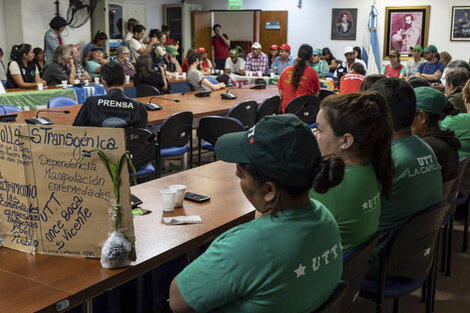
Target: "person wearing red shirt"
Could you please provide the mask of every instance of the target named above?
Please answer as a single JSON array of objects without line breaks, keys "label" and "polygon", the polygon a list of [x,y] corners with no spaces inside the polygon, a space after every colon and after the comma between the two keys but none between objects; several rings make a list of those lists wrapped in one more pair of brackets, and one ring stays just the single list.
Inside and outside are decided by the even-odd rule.
[{"label": "person wearing red shirt", "polygon": [[229,56],[230,42],[229,38],[227,34],[222,33],[222,28],[220,24],[216,24],[212,27],[215,34],[212,38],[213,54],[212,53],[214,64],[215,64],[215,68],[220,70],[224,70],[226,60]]},{"label": "person wearing red shirt", "polygon": [[351,67],[351,72],[342,76],[340,80],[340,89],[339,94],[355,93],[360,91],[360,87],[365,77],[366,72],[364,66],[359,63],[353,63]]},{"label": "person wearing red shirt", "polygon": [[312,58],[313,52],[313,48],[307,44],[302,44],[299,49],[296,64],[290,66],[285,69],[280,76],[277,85],[278,88],[282,106],[282,113],[285,113],[286,106],[293,98],[304,95],[313,95],[318,96],[320,91],[320,84],[319,77],[316,71],[308,65]]},{"label": "person wearing red shirt", "polygon": [[399,53],[395,50],[391,50],[390,53],[389,57],[390,61],[390,64],[382,66],[381,74],[385,74],[388,77],[396,77],[402,79],[403,79],[406,73],[406,67],[400,63]]},{"label": "person wearing red shirt", "polygon": [[201,47],[197,49],[197,53],[201,55],[201,71],[204,75],[211,74],[213,70],[212,62],[208,59],[207,58],[207,52],[205,48],[203,47]]}]

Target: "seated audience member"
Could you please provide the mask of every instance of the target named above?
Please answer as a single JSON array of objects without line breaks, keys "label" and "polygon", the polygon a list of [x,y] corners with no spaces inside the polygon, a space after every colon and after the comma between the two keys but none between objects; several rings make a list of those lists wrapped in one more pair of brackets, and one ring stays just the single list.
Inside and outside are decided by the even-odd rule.
[{"label": "seated audience member", "polygon": [[413,134],[422,138],[433,150],[441,167],[441,172],[443,183],[455,178],[457,174],[459,159],[458,154],[458,150],[461,146],[460,142],[455,136],[453,132],[449,130],[441,130],[439,126],[439,121],[441,120],[441,116],[444,112],[449,104],[444,94],[437,90],[431,87],[419,87],[414,89],[416,96],[417,103],[416,108],[416,113],[411,128]]},{"label": "seated audience member", "polygon": [[354,55],[356,59],[358,59],[362,60],[361,53],[361,48],[359,46],[355,46],[354,48],[353,46]]},{"label": "seated audience member", "polygon": [[50,29],[45,33],[44,38],[44,42],[45,60],[47,65],[53,62],[53,56],[57,48],[65,44],[65,42],[61,34],[65,29],[67,25],[67,21],[63,17],[59,16],[55,16],[49,23]]},{"label": "seated audience member", "polygon": [[[456,138],[460,141],[461,147],[459,150],[459,157],[470,157],[470,113],[460,113],[454,116],[448,116],[442,121],[440,125],[442,129],[447,129],[452,130],[455,134]],[[465,85],[463,89],[463,98],[467,111],[470,112],[470,79]]]},{"label": "seated audience member", "polygon": [[365,70],[361,63],[354,63],[351,67],[351,72],[342,76],[340,80],[340,89],[339,93],[341,94],[354,93],[359,92],[362,83],[365,77]]},{"label": "seated audience member", "polygon": [[87,63],[87,70],[90,75],[93,79],[100,76],[101,68],[103,64],[107,63],[107,60],[102,57],[104,57],[103,52],[102,50],[98,48],[94,48],[91,53],[91,58]]},{"label": "seated audience member", "polygon": [[470,73],[464,68],[457,68],[447,71],[445,82],[445,95],[447,96],[447,100],[461,113],[467,113],[465,105],[462,94],[463,87],[466,83],[470,77],[469,76]]},{"label": "seated audience member", "polygon": [[168,25],[162,25],[161,28],[161,32],[165,34],[166,36],[166,40],[165,45],[173,45],[178,49],[179,47],[178,42],[169,35],[171,35],[171,31]]},{"label": "seated audience member", "polygon": [[192,90],[197,91],[206,91],[217,90],[227,87],[224,83],[213,84],[202,74],[200,70],[201,57],[198,53],[188,56],[188,63],[189,69],[187,73],[187,77],[186,79]]},{"label": "seated audience member", "polygon": [[215,239],[206,251],[182,271],[173,281],[170,288],[170,306],[173,312],[287,312],[291,313],[315,311],[334,292],[342,273],[342,252],[340,246],[340,235],[334,218],[320,202],[309,199],[308,192],[311,188],[322,194],[342,181],[345,164],[338,158],[322,159],[317,143],[310,129],[293,114],[264,117],[252,130],[223,135],[216,143],[216,154],[219,159],[236,164],[236,176],[240,178],[241,189],[248,200],[262,216],[250,222],[236,226]]},{"label": "seated audience member", "polygon": [[34,61],[34,54],[31,45],[23,43],[23,44],[13,46],[11,56],[11,60],[9,64],[8,64],[6,88],[33,88],[37,87],[37,84],[40,83],[46,84],[40,77],[39,70]]},{"label": "seated audience member", "polygon": [[192,48],[191,48],[187,50],[186,56],[181,65],[182,70],[183,72],[187,72],[188,70],[188,57],[192,54],[197,53],[196,49]]},{"label": "seated audience member", "polygon": [[80,44],[75,44],[73,47],[73,55],[75,70],[75,79],[78,79],[82,81],[85,80],[91,80],[91,76],[90,75],[84,68],[81,62],[80,61]]},{"label": "seated audience member", "polygon": [[425,79],[431,83],[439,82],[444,71],[444,65],[439,61],[437,48],[433,45],[430,45],[424,49],[424,57],[428,62],[423,63],[419,65],[418,70],[415,76]]},{"label": "seated audience member", "polygon": [[117,55],[115,62],[123,67],[125,75],[128,75],[132,77],[135,73],[135,68],[129,60],[130,56],[130,52],[128,48],[124,46],[119,46],[116,51]]},{"label": "seated audience member", "polygon": [[314,49],[313,52],[313,57],[310,66],[317,71],[318,74],[320,78],[324,78],[328,76],[329,74],[329,67],[326,61],[323,61],[321,58],[322,54],[322,50],[320,49]]},{"label": "seated audience member", "polygon": [[57,85],[66,80],[70,84],[74,84],[75,78],[75,66],[73,56],[73,45],[67,45],[59,46],[54,53],[53,57],[52,62],[48,64],[45,71],[43,75],[43,79],[50,85]]},{"label": "seated audience member", "polygon": [[327,47],[326,47],[322,49],[322,56],[323,60],[327,62],[329,67],[330,73],[334,73],[338,64],[337,65],[336,59],[332,54],[329,48]]},{"label": "seated audience member", "polygon": [[320,110],[317,116],[317,126],[315,134],[322,156],[335,155],[344,160],[346,167],[343,181],[337,186],[322,194],[310,190],[310,197],[319,201],[332,213],[338,224],[341,235],[343,252],[346,253],[365,242],[377,232],[381,210],[381,193],[386,197],[390,194],[393,172],[393,163],[391,157],[391,146],[392,124],[389,109],[383,96],[377,92],[330,96],[322,101]]},{"label": "seated audience member", "polygon": [[150,56],[145,54],[139,56],[135,65],[136,72],[132,79],[135,86],[142,84],[148,85],[152,86],[156,88],[162,93],[169,93],[169,84],[167,80],[165,70],[163,66],[160,66],[158,71],[154,70],[152,64],[152,60]]},{"label": "seated audience member", "polygon": [[379,225],[380,235],[378,245],[369,263],[369,276],[377,276],[379,255],[385,240],[392,231],[415,214],[429,207],[442,200],[442,187],[441,168],[433,151],[427,144],[418,137],[411,134],[411,127],[416,111],[416,97],[413,89],[406,81],[396,78],[385,78],[374,83],[369,90],[380,92],[386,99],[390,110],[393,124],[392,141],[392,157],[394,165],[394,172],[391,193],[389,199],[382,194],[382,210]]},{"label": "seated audience member", "polygon": [[0,80],[6,80],[6,68],[4,63],[2,59],[4,55],[3,51],[0,47]]},{"label": "seated audience member", "polygon": [[382,73],[388,77],[396,77],[401,79],[405,77],[406,71],[406,67],[400,63],[400,56],[398,52],[394,50],[391,50],[389,56],[390,64],[384,65],[383,66],[381,71],[381,75]]},{"label": "seated audience member", "polygon": [[41,48],[37,47],[33,49],[34,57],[34,62],[38,68],[40,76],[42,77],[43,72],[44,74],[45,66],[45,61],[44,52]]},{"label": "seated audience member", "polygon": [[167,38],[166,33],[162,32],[158,32],[157,31],[156,36],[158,40],[158,44],[156,45],[155,46],[154,51],[157,58],[162,58],[166,53],[166,44]]},{"label": "seated audience member", "polygon": [[131,55],[131,63],[135,63],[138,57],[142,54],[151,54],[153,49],[154,45],[158,43],[158,39],[156,37],[152,37],[147,45],[143,43],[146,28],[142,25],[138,24],[133,27],[133,37],[129,41],[128,45]]},{"label": "seated audience member", "polygon": [[413,76],[408,81],[408,82],[413,88],[422,87],[427,87],[431,86],[429,82],[421,77]]},{"label": "seated audience member", "polygon": [[271,69],[271,66],[277,56],[279,56],[279,46],[275,44],[272,44],[270,48],[270,54],[268,56],[268,65]]},{"label": "seated audience member", "polygon": [[251,53],[249,53],[246,57],[246,65],[245,69],[246,71],[255,72],[268,73],[269,71],[268,60],[267,55],[263,52],[261,50],[261,46],[258,42],[254,42],[251,47]]},{"label": "seated audience member", "polygon": [[362,81],[359,91],[367,91],[375,82],[380,80],[386,78],[386,76],[382,74],[373,74],[365,77]]},{"label": "seated audience member", "polygon": [[84,47],[83,52],[83,62],[86,66],[88,62],[91,58],[92,51],[98,49],[105,53],[107,37],[106,33],[102,32],[103,31],[98,31],[95,35],[92,41],[90,42]]},{"label": "seated audience member", "polygon": [[181,74],[183,72],[181,67],[177,59],[176,58],[179,54],[175,46],[169,45],[167,46],[166,47],[166,53],[162,59],[162,63],[167,66],[166,67],[166,72],[170,73]]},{"label": "seated audience member", "polygon": [[225,73],[228,74],[234,73],[235,74],[241,75],[245,75],[245,67],[246,65],[245,60],[239,57],[239,50],[235,48],[229,51],[229,58],[227,58],[225,65]]},{"label": "seated audience member", "polygon": [[148,120],[147,113],[143,104],[138,101],[128,98],[123,94],[125,75],[122,66],[113,62],[104,64],[101,70],[101,76],[103,84],[107,91],[107,95],[91,96],[86,99],[74,121],[72,126],[86,126],[101,127],[103,121],[111,117],[116,117],[121,118],[127,122],[127,127],[146,127]]},{"label": "seated audience member", "polygon": [[[368,68],[367,67],[367,66],[363,60],[355,58],[354,52],[352,47],[346,47],[344,51],[344,55],[346,59],[346,60],[342,62],[342,67],[348,70],[347,71],[349,74],[351,70],[351,66],[355,63],[359,63],[363,65],[364,69]],[[366,69],[366,73],[367,75],[367,71]]]},{"label": "seated audience member", "polygon": [[201,47],[197,49],[197,53],[201,56],[201,72],[205,75],[211,74],[213,72],[213,68],[212,63],[207,57],[207,52],[205,48],[203,47]]},{"label": "seated audience member", "polygon": [[280,48],[279,50],[279,54],[274,60],[270,68],[270,72],[274,73],[276,75],[280,75],[285,68],[293,64],[294,64],[294,59],[291,55],[291,48],[288,44],[284,43]]},{"label": "seated audience member", "polygon": [[136,25],[140,24],[139,21],[134,18],[129,18],[127,22],[127,32],[123,40],[123,44],[129,49],[129,43],[132,38],[133,38],[133,27]]},{"label": "seated audience member", "polygon": [[411,51],[412,58],[406,63],[406,80],[407,80],[414,76],[417,72],[420,64],[425,62],[422,58],[421,56],[423,51],[423,48],[419,45],[414,46],[410,47]]},{"label": "seated audience member", "polygon": [[452,57],[449,53],[444,51],[444,52],[439,53],[439,61],[445,66],[444,71],[441,77],[441,82],[443,86],[445,86],[445,82],[446,74],[447,74],[449,70],[448,66],[451,61],[452,61]]},{"label": "seated audience member", "polygon": [[304,95],[313,95],[318,96],[320,91],[320,81],[317,72],[308,65],[312,57],[312,48],[309,44],[304,44],[299,47],[296,63],[286,68],[281,74],[278,81],[277,86],[279,90],[279,94],[281,99],[282,113],[285,113],[286,106],[293,98]]}]

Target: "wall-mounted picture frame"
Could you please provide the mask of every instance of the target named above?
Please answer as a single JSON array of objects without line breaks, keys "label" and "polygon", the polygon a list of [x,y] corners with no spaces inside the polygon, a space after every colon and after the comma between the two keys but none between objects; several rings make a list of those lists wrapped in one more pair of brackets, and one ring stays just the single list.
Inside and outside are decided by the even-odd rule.
[{"label": "wall-mounted picture frame", "polygon": [[390,51],[393,50],[397,51],[400,55],[402,60],[411,58],[411,51],[410,47],[420,45],[424,48],[427,46],[428,42],[429,19],[430,13],[430,6],[400,6],[396,7],[385,7],[385,21],[383,59],[389,59]]},{"label": "wall-mounted picture frame", "polygon": [[450,41],[470,41],[470,6],[452,6],[452,19],[451,26]]},{"label": "wall-mounted picture frame", "polygon": [[357,14],[357,8],[333,8],[332,11],[331,40],[356,40]]}]

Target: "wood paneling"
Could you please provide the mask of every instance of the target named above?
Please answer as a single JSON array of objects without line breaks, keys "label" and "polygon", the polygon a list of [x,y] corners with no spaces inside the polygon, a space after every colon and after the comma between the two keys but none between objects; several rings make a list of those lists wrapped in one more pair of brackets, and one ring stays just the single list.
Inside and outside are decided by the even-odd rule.
[{"label": "wood paneling", "polygon": [[192,45],[193,48],[204,47],[206,48],[208,55],[208,59],[212,59],[211,39],[212,31],[212,13],[209,11],[192,11],[192,36],[193,40]]},{"label": "wood paneling", "polygon": [[[275,44],[280,45],[287,42],[287,11],[260,11],[260,21],[259,25],[260,31],[260,43],[262,46],[262,51],[269,55],[270,45]],[[277,22],[278,20],[280,23],[280,29],[265,29],[266,22]]]}]

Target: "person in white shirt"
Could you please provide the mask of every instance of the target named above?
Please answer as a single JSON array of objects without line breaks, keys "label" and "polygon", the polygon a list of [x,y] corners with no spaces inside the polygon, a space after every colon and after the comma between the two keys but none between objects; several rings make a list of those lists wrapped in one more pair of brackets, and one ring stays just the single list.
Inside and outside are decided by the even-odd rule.
[{"label": "person in white shirt", "polygon": [[426,61],[422,59],[421,54],[422,56],[423,48],[419,45],[414,46],[410,47],[412,57],[406,64],[406,77],[405,75],[406,80],[407,80],[412,77],[417,73],[418,68],[420,64],[426,62]]},{"label": "person in white shirt", "polygon": [[357,63],[359,63],[363,65],[366,70],[366,76],[367,74],[367,66],[363,60],[355,58],[354,51],[352,47],[346,47],[344,53],[344,55],[346,59],[347,60],[343,61],[342,66],[347,69],[347,72],[350,73],[352,64]]},{"label": "person in white shirt", "polygon": [[129,48],[129,43],[133,36],[133,28],[136,24],[137,25],[141,23],[137,20],[133,18],[129,18],[127,22],[127,31],[128,31],[123,40],[124,45]]},{"label": "person in white shirt", "polygon": [[239,53],[238,49],[231,49],[229,52],[229,58],[226,59],[225,68],[225,73],[228,74],[232,73],[240,75],[245,75],[245,64],[247,63],[243,59],[239,57]]},{"label": "person in white shirt", "polygon": [[129,49],[131,52],[131,63],[135,63],[137,58],[142,54],[149,54],[153,51],[153,46],[158,43],[158,39],[154,36],[147,45],[142,42],[145,36],[145,32],[146,28],[142,25],[138,24],[133,27],[133,38],[129,42]]}]

